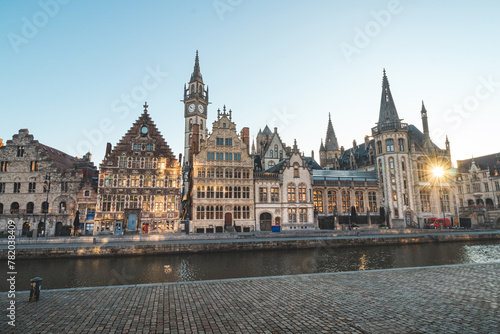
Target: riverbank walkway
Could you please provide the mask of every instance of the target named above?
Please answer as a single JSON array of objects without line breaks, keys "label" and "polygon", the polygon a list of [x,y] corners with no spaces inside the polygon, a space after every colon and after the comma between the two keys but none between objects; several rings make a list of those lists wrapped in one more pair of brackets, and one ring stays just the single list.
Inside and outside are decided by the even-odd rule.
[{"label": "riverbank walkway", "polygon": [[52,290],[42,291],[39,302],[28,303],[29,292],[21,292],[16,295],[16,329],[8,325],[4,306],[8,304],[7,293],[0,293],[1,304],[4,310],[0,327],[0,333],[500,333],[500,263],[490,263],[336,273],[191,282]]}]

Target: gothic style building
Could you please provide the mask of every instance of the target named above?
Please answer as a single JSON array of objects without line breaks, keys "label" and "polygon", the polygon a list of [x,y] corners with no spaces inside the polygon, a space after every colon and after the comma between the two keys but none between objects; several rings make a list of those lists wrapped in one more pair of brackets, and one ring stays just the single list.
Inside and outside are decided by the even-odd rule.
[{"label": "gothic style building", "polygon": [[275,126],[274,131],[272,133],[267,124],[263,131],[259,130],[256,140],[257,142],[257,149],[251,154],[258,154],[261,160],[261,166],[263,170],[265,170],[277,164],[284,159],[286,155],[290,153],[290,149],[282,141]]},{"label": "gothic style building", "polygon": [[337,138],[334,131],[333,126],[331,119],[331,114],[329,114],[328,126],[327,127],[327,132],[324,145],[322,139],[319,151],[320,155],[320,163],[321,167],[326,168],[339,169],[338,160],[341,154],[338,143]]},{"label": "gothic style building", "polygon": [[96,216],[96,233],[101,234],[144,233],[164,233],[177,232],[179,223],[181,168],[179,163],[149,115],[146,103],[142,114],[114,148],[108,142],[105,157],[100,166],[99,185],[99,195]]},{"label": "gothic style building", "polygon": [[[5,230],[8,220],[16,222],[17,235],[25,235],[32,234],[36,236],[69,235],[79,208],[95,199],[97,170],[90,160],[90,152],[83,158],[73,157],[61,151],[45,145],[34,139],[27,129],[22,129],[3,145],[0,144],[0,230]],[[80,217],[80,223],[92,222],[93,218],[92,213],[87,216],[87,206]]]},{"label": "gothic style building", "polygon": [[[382,92],[378,124],[372,128],[372,139],[365,137],[364,143],[358,146],[355,140],[351,149],[345,150],[341,147],[338,158],[333,154],[327,156],[327,145],[321,146],[320,154],[325,151],[323,163],[326,167],[333,169],[356,171],[376,171],[379,188],[376,201],[383,207],[389,223],[393,227],[420,225],[428,218],[445,215],[449,216],[458,214],[454,204],[455,196],[452,190],[454,186],[454,180],[445,174],[441,175],[433,173],[437,170],[448,171],[452,168],[449,142],[446,139],[446,149],[441,149],[432,142],[430,138],[427,116],[427,111],[422,103],[421,115],[424,132],[419,131],[415,126],[405,123],[399,118],[389,85],[388,80],[384,69],[382,85]],[[336,139],[333,133],[333,129],[329,121],[327,133],[327,143],[335,143]],[[366,199],[362,199],[364,203],[370,203]]]}]

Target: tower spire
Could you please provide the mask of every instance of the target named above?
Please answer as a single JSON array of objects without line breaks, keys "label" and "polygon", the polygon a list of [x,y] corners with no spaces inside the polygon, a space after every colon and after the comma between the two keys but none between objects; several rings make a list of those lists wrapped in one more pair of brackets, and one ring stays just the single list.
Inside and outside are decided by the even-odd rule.
[{"label": "tower spire", "polygon": [[331,113],[329,113],[329,119],[327,128],[327,132],[325,142],[325,149],[328,151],[339,151],[337,138],[334,131],[333,126],[331,119]]},{"label": "tower spire", "polygon": [[381,125],[385,123],[401,123],[395,105],[390,89],[390,87],[386,73],[385,69],[384,67],[383,74],[382,91],[380,111],[379,116],[379,120],[378,124]]},{"label": "tower spire", "polygon": [[196,50],[196,52],[194,68],[193,72],[191,76],[190,82],[196,81],[197,80],[201,80],[199,81],[203,82],[202,76],[200,70],[199,61],[198,50]]}]

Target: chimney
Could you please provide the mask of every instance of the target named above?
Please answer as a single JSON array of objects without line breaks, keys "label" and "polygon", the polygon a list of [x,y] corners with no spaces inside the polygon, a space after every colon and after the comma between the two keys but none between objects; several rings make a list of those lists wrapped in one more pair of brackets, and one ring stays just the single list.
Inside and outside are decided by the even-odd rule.
[{"label": "chimney", "polygon": [[341,146],[341,156],[343,156],[344,152],[344,148],[345,147]]},{"label": "chimney", "polygon": [[274,127],[274,133],[277,133],[277,127]]},{"label": "chimney", "polygon": [[365,141],[365,149],[368,150],[369,142],[369,136],[367,135],[364,137]]},{"label": "chimney", "polygon": [[353,140],[353,151],[354,153],[357,149],[357,144],[356,140]]},{"label": "chimney", "polygon": [[3,139],[0,139],[0,147],[3,147]]},{"label": "chimney", "polygon": [[182,153],[179,153],[179,157],[178,160],[180,164],[182,161]]},{"label": "chimney", "polygon": [[313,161],[314,159],[314,150],[311,150],[311,155]]},{"label": "chimney", "polygon": [[106,148],[106,153],[105,155],[106,157],[110,155],[112,148],[111,142],[110,144],[108,141]]},{"label": "chimney", "polygon": [[247,153],[249,153],[250,146],[249,141],[249,129],[248,127],[244,127],[241,132],[241,136],[244,143],[246,144],[247,148]]}]

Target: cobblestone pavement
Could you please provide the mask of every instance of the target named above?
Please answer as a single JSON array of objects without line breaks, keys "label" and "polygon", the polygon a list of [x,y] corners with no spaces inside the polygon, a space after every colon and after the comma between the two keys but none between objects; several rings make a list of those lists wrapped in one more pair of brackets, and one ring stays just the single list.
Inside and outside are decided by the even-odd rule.
[{"label": "cobblestone pavement", "polygon": [[3,313],[0,328],[1,333],[500,333],[500,263],[480,264],[305,275],[196,282],[41,291],[40,302],[28,303],[29,295],[25,292],[16,294],[16,330],[8,326],[5,311],[8,301],[6,293],[0,294]]}]

